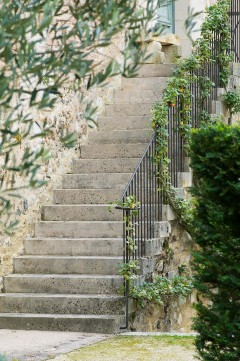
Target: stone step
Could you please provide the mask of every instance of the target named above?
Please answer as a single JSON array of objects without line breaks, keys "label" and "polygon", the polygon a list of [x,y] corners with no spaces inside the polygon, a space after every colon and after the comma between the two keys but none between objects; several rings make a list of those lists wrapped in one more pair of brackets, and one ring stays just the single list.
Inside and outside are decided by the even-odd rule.
[{"label": "stone step", "polygon": [[155,102],[154,100],[150,103],[141,102],[137,104],[133,103],[126,104],[128,103],[123,103],[109,104],[105,106],[105,111],[104,116],[110,117],[113,116],[120,116],[124,117],[129,116],[146,116],[149,120],[151,117],[151,109],[152,109]]},{"label": "stone step", "polygon": [[142,65],[137,74],[136,78],[160,77],[167,77],[171,76],[173,71],[177,64],[171,63],[167,64],[150,64]]},{"label": "stone step", "polygon": [[125,90],[131,90],[133,91],[137,89],[140,90],[151,90],[158,91],[162,92],[166,87],[168,79],[168,77],[157,77],[139,78],[124,78],[123,76],[122,81],[122,89]]},{"label": "stone step", "polygon": [[163,90],[136,90],[136,88],[133,92],[133,90],[119,90],[115,92],[114,97],[112,101],[105,103],[108,104],[126,104],[124,103],[129,104],[129,103],[134,104],[143,103],[148,103],[153,104],[153,103],[161,100],[163,92]]},{"label": "stone step", "polygon": [[114,334],[120,332],[120,326],[124,325],[125,320],[125,316],[101,315],[62,315],[40,314],[9,313],[0,313],[0,329],[23,330],[55,331],[84,332],[91,332],[107,334]]},{"label": "stone step", "polygon": [[[151,124],[150,115],[148,116],[145,115],[141,116],[113,116],[115,115],[107,117],[108,116],[106,116],[99,118],[98,122],[99,130],[119,130],[130,129],[128,130],[137,129],[143,129],[150,128]],[[90,137],[92,133],[90,130]]]},{"label": "stone step", "polygon": [[96,221],[94,220],[101,221],[122,221],[122,216],[121,212],[120,212],[110,205],[104,205],[96,204],[94,205],[51,205],[43,207],[42,216],[42,220],[49,221]]},{"label": "stone step", "polygon": [[55,204],[66,204],[70,205],[77,204],[104,204],[108,203],[113,202],[120,199],[123,192],[119,189],[57,189],[59,190],[54,190],[53,197]]},{"label": "stone step", "polygon": [[93,294],[89,295],[79,294],[72,295],[62,294],[52,294],[11,293],[7,294],[0,294],[0,313],[18,313],[55,314],[63,314],[100,315],[104,314],[109,315],[114,315],[124,314],[125,308],[125,301],[124,297],[116,295],[105,295],[103,294],[99,295]]},{"label": "stone step", "polygon": [[110,158],[108,159],[115,158],[141,158],[148,144],[149,143],[136,143],[134,144],[98,144],[94,146],[85,145],[81,147],[81,158],[84,159],[105,159]]},{"label": "stone step", "polygon": [[140,158],[119,158],[115,159],[85,159],[75,160],[72,167],[74,174],[95,173],[133,173],[136,167],[139,162]]},{"label": "stone step", "polygon": [[63,185],[63,189],[84,189],[88,188],[97,189],[110,189],[115,188],[124,190],[131,176],[131,173],[97,173],[93,174],[68,174],[64,175],[62,183]]},{"label": "stone step", "polygon": [[18,293],[38,293],[61,294],[91,294],[95,293],[100,294],[117,294],[120,288],[123,284],[123,280],[121,276],[95,275],[77,275],[71,274],[67,275],[59,274],[52,274],[48,275],[38,274],[15,274],[4,277],[4,292],[11,293],[9,292]]},{"label": "stone step", "polygon": [[123,230],[123,225],[121,221],[70,221],[66,222],[58,221],[44,221],[35,223],[35,237],[42,237],[46,238],[50,237],[71,238],[109,238],[121,238]]},{"label": "stone step", "polygon": [[[24,240],[24,250],[26,255],[42,255],[77,256],[121,256],[123,253],[123,242],[122,238],[77,238],[79,239],[73,238],[74,239],[69,238],[65,239],[59,238],[29,238]],[[121,218],[123,212],[119,211]]]},{"label": "stone step", "polygon": [[93,145],[98,144],[120,144],[137,143],[141,143],[141,142],[145,143],[149,142],[153,133],[153,129],[137,129],[135,130],[124,130],[102,131],[96,131],[91,132],[89,139],[89,144]]},{"label": "stone step", "polygon": [[183,188],[191,187],[192,185],[192,176],[191,172],[179,172],[178,175],[178,187]]},{"label": "stone step", "polygon": [[89,274],[93,275],[97,274],[102,275],[116,275],[118,271],[120,265],[123,261],[123,257],[104,257],[70,256],[21,256],[14,258],[14,272],[24,274],[80,274]]}]

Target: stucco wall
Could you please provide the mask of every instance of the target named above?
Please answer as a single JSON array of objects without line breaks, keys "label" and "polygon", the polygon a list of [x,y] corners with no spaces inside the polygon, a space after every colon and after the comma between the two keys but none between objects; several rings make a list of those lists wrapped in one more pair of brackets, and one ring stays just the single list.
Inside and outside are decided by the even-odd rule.
[{"label": "stucco wall", "polygon": [[186,31],[185,22],[191,12],[195,13],[198,12],[203,12],[193,19],[197,22],[191,34],[193,40],[200,36],[200,28],[205,16],[205,9],[216,2],[216,0],[176,0],[175,5],[175,33],[180,37],[180,41],[183,49],[183,57],[187,56],[191,54],[192,44],[190,39]]}]

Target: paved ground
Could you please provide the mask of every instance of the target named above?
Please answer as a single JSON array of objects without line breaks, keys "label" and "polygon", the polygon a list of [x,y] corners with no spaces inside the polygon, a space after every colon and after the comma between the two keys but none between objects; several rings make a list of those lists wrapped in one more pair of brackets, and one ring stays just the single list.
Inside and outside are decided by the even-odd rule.
[{"label": "paved ground", "polygon": [[[8,360],[10,361],[15,358],[21,361],[41,361],[50,359],[60,355],[60,359],[65,357],[63,355],[72,351],[77,350],[85,346],[89,346],[114,336],[115,335],[89,334],[70,332],[23,331],[0,330],[0,354],[6,354]],[[164,333],[154,333],[132,332],[127,332],[121,335],[128,336],[133,336],[137,337],[142,336],[158,336],[166,334]],[[170,335],[184,336],[189,334],[170,333]],[[109,359],[108,361],[113,359]]]},{"label": "paved ground", "polygon": [[42,361],[80,348],[103,340],[112,336],[97,334],[87,334],[72,332],[56,332],[34,331],[20,331],[0,330],[0,354],[6,354],[8,360],[15,358],[22,361]]}]

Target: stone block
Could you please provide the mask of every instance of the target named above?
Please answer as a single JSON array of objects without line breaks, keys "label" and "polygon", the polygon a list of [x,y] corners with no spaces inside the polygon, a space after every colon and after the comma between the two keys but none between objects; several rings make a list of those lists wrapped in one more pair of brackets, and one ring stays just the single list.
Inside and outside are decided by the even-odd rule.
[{"label": "stone block", "polygon": [[191,187],[192,185],[192,176],[191,172],[179,172],[178,175],[178,186],[182,188],[184,188]]},{"label": "stone block", "polygon": [[162,239],[158,238],[155,239],[147,240],[145,244],[146,250],[146,256],[149,257],[153,257],[153,256],[161,254],[162,250]]},{"label": "stone block", "polygon": [[163,51],[165,55],[166,63],[176,63],[178,59],[182,56],[182,47],[177,45],[167,45],[163,46]]},{"label": "stone block", "polygon": [[140,261],[140,270],[141,274],[145,276],[146,275],[150,274],[154,272],[155,265],[155,261],[154,258],[142,258]]},{"label": "stone block", "polygon": [[180,40],[178,35],[174,34],[163,34],[158,36],[152,37],[152,40],[161,43],[163,45],[180,45]]},{"label": "stone block", "polygon": [[165,57],[163,52],[162,51],[162,45],[157,41],[153,41],[149,42],[144,42],[142,45],[142,50],[145,51],[145,55],[146,59],[142,62],[145,64],[160,64],[165,62]]},{"label": "stone block", "polygon": [[235,62],[231,63],[231,71],[232,75],[236,76],[240,76],[240,64],[238,63],[233,63]]},{"label": "stone block", "polygon": [[171,232],[171,224],[167,221],[163,221],[159,222],[156,222],[156,226],[155,224],[156,230],[156,237],[159,238],[164,238],[169,236]]},{"label": "stone block", "polygon": [[176,219],[176,216],[172,209],[170,205],[163,205],[162,208],[162,217],[163,221],[171,221]]},{"label": "stone block", "polygon": [[216,101],[212,101],[212,114],[221,115],[225,113],[226,112],[226,108],[223,102],[224,101],[220,101],[218,100]]}]

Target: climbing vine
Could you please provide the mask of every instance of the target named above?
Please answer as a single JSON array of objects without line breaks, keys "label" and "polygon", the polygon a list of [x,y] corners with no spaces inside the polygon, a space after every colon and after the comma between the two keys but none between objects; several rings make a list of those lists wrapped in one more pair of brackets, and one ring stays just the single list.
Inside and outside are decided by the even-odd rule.
[{"label": "climbing vine", "polygon": [[240,112],[240,95],[239,91],[235,90],[228,90],[224,95],[223,99],[226,106],[229,112],[229,116],[228,123],[230,126],[232,122],[232,115]]},{"label": "climbing vine", "polygon": [[[168,83],[163,95],[161,102],[156,103],[152,111],[152,126],[156,133],[156,150],[155,163],[160,165],[160,170],[158,174],[159,187],[164,193],[169,203],[172,207],[179,219],[181,224],[191,233],[192,208],[188,201],[180,200],[177,198],[174,190],[170,183],[169,168],[170,159],[168,157],[168,115],[171,110],[176,104],[178,109],[175,116],[177,117],[178,129],[183,141],[186,154],[188,154],[192,125],[192,121],[193,101],[195,101],[195,112],[197,108],[197,123],[203,126],[214,121],[205,106],[206,102],[215,86],[215,83],[205,75],[203,69],[216,63],[218,67],[220,81],[218,85],[226,89],[230,73],[229,61],[233,58],[229,52],[229,46],[231,35],[229,21],[229,0],[221,0],[214,5],[209,7],[207,11],[207,15],[201,29],[201,37],[195,42],[193,54],[186,59],[180,61]],[[194,96],[192,90],[197,83],[199,87],[198,99],[193,99]],[[226,93],[225,98],[225,104],[233,98],[233,94]],[[229,104],[230,114],[233,108]],[[214,44],[217,44],[217,48],[213,50]]]},{"label": "climbing vine", "polygon": [[[168,156],[168,127],[170,111],[177,119],[177,126],[183,142],[186,155],[188,154],[192,127],[192,116],[194,110],[197,123],[203,126],[213,121],[206,106],[207,101],[216,85],[204,72],[204,68],[217,64],[220,81],[217,85],[226,89],[229,75],[229,63],[231,59],[229,52],[230,31],[228,14],[229,8],[229,0],[222,0],[210,7],[202,27],[201,38],[195,42],[193,54],[186,59],[179,61],[177,66],[164,91],[161,102],[157,102],[152,111],[152,125],[156,135],[156,151],[154,159],[157,171],[158,188],[163,192],[167,203],[171,206],[178,218],[180,223],[189,234],[193,234],[193,209],[194,203],[193,199],[184,200],[177,197],[174,189],[170,182],[169,167],[170,160]],[[119,273],[129,285],[129,295],[142,306],[151,301],[159,305],[163,304],[165,298],[178,294],[185,296],[191,292],[193,288],[191,277],[184,273],[180,273],[171,279],[165,276],[156,276],[153,282],[145,282],[139,286],[135,286],[140,267],[139,261],[134,259],[135,244],[132,218],[129,213],[124,219],[127,233],[126,238],[126,251],[128,255],[128,261],[120,266]],[[133,210],[138,204],[133,196],[128,196],[124,202],[118,204],[118,208]],[[225,102],[230,104],[230,93],[225,96]],[[196,95],[193,90],[197,83],[199,90]],[[212,47],[216,44],[217,37],[218,48],[212,51]],[[193,110],[193,100],[196,102]]]}]

